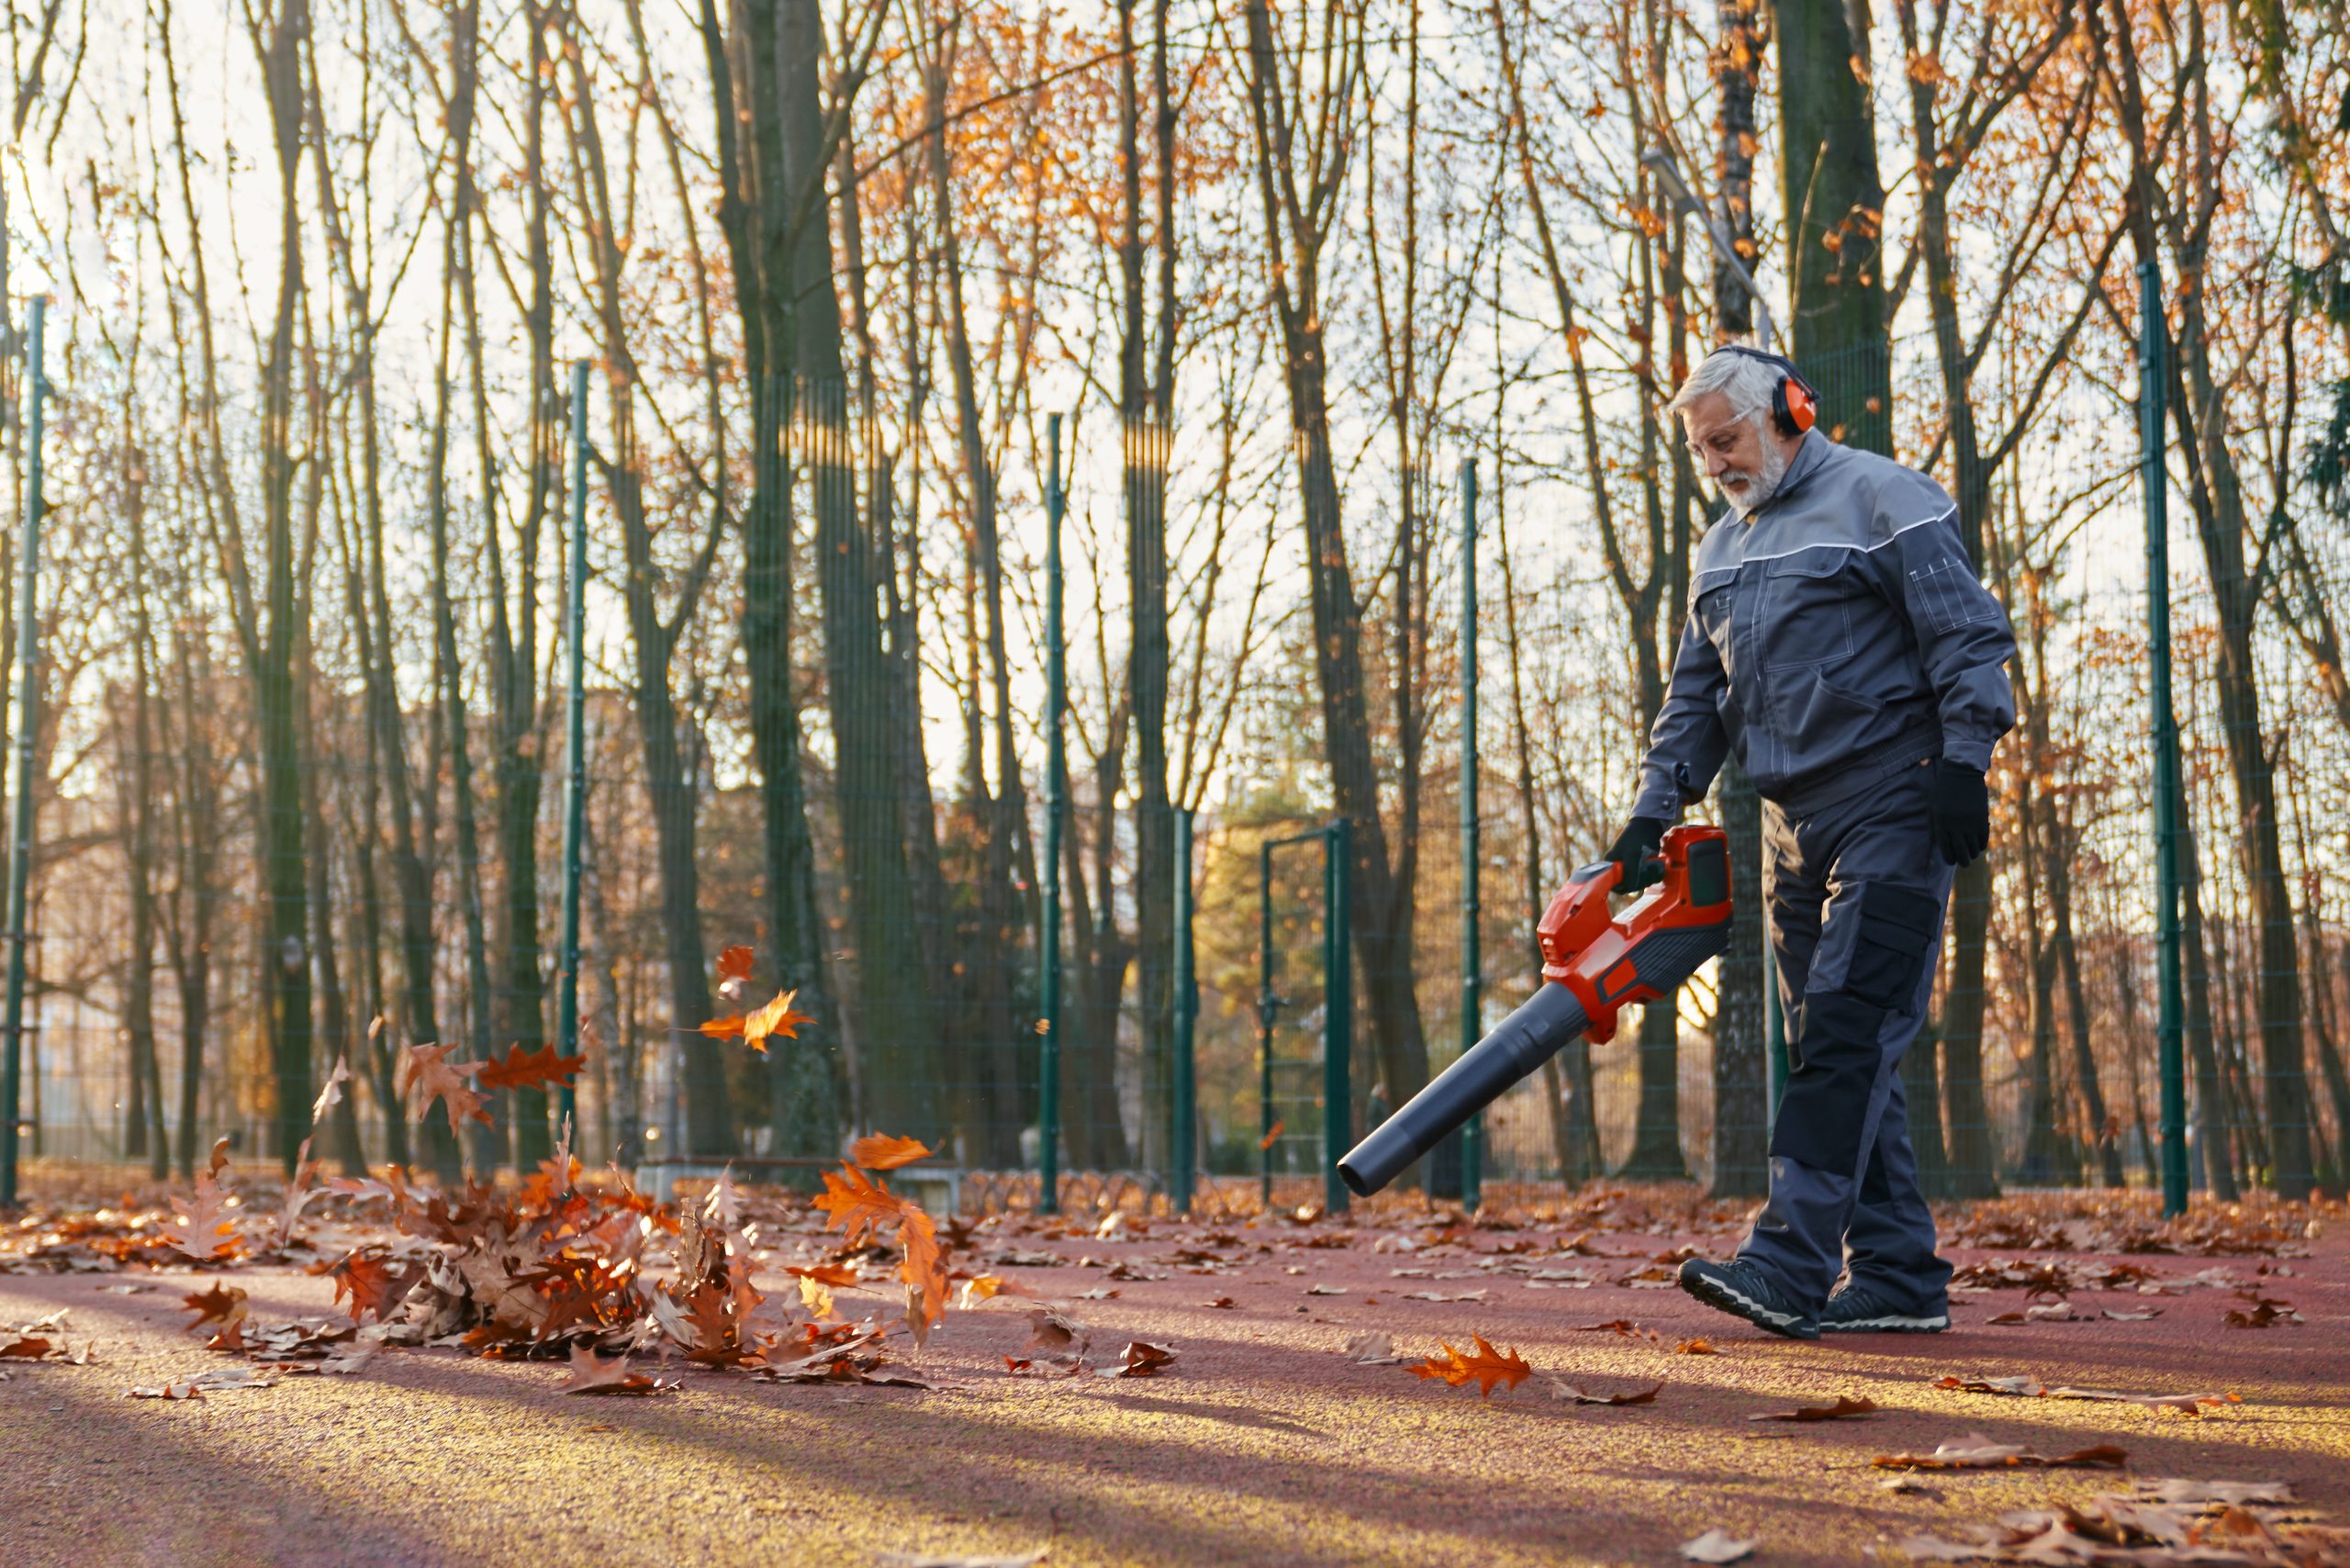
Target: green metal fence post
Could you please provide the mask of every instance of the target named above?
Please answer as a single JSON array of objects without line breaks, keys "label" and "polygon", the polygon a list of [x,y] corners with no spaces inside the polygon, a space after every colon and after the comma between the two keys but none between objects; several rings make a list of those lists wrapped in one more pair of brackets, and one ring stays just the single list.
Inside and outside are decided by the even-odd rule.
[{"label": "green metal fence post", "polygon": [[[584,610],[587,555],[586,502],[588,362],[579,360],[571,367],[569,558],[565,614],[566,760],[564,807],[562,923],[558,987],[558,1051],[564,1057],[577,1055],[580,1028],[579,978],[586,780],[584,693]],[[576,1136],[576,1093],[573,1080],[565,1079],[560,1093],[560,1113],[568,1136]]]},{"label": "green metal fence post", "polygon": [[1041,891],[1043,918],[1039,1081],[1038,1211],[1058,1213],[1058,1144],[1060,1132],[1061,846],[1067,791],[1064,713],[1066,700],[1063,632],[1063,588],[1060,550],[1064,502],[1060,474],[1060,415],[1047,417],[1045,497],[1047,526],[1046,567],[1047,682],[1047,765],[1045,861]]},{"label": "green metal fence post", "polygon": [[[1460,1050],[1465,1054],[1476,1045],[1481,1035],[1482,969],[1479,924],[1480,897],[1480,824],[1478,798],[1477,685],[1477,464],[1472,457],[1464,465],[1461,477],[1462,504],[1460,648],[1461,740],[1460,793],[1461,952],[1462,958],[1460,1030]],[[1484,1123],[1482,1114],[1472,1118],[1463,1130],[1461,1193],[1462,1204],[1472,1215],[1481,1206]]]},{"label": "green metal fence post", "polygon": [[23,394],[29,409],[26,422],[27,458],[17,604],[16,750],[10,803],[12,823],[6,932],[10,946],[6,985],[5,1070],[0,1070],[0,1206],[14,1206],[17,1194],[18,1119],[21,1088],[24,1007],[29,942],[28,884],[33,846],[34,793],[32,781],[38,722],[38,559],[43,510],[42,438],[46,385],[43,375],[44,298],[35,297],[29,305],[29,329]]},{"label": "green metal fence post", "polygon": [[1349,1193],[1337,1170],[1337,1161],[1351,1145],[1350,1058],[1352,1023],[1348,901],[1351,866],[1351,823],[1341,817],[1326,830],[1326,897],[1324,1093],[1324,1159],[1326,1169],[1326,1212],[1336,1213],[1348,1209]]},{"label": "green metal fence post", "polygon": [[2153,787],[2157,888],[2158,1000],[2158,1056],[2164,1207],[2166,1215],[2184,1213],[2188,1199],[2179,909],[2181,894],[2179,866],[2181,771],[2171,687],[2165,447],[2166,334],[2158,264],[2151,260],[2141,264],[2140,419],[2142,484],[2146,531],[2147,602],[2154,775]]},{"label": "green metal fence post", "polygon": [[1189,808],[1177,808],[1173,813],[1176,885],[1173,932],[1173,1133],[1172,1205],[1176,1213],[1190,1213],[1196,1182],[1196,1093],[1194,1047],[1195,994],[1193,937],[1192,841],[1194,812]]},{"label": "green metal fence post", "polygon": [[1259,889],[1260,982],[1257,1005],[1259,1028],[1260,1171],[1262,1203],[1270,1210],[1272,1192],[1274,1129],[1273,1037],[1281,1001],[1274,989],[1276,961],[1272,934],[1272,865],[1277,841],[1268,840],[1260,845]]}]

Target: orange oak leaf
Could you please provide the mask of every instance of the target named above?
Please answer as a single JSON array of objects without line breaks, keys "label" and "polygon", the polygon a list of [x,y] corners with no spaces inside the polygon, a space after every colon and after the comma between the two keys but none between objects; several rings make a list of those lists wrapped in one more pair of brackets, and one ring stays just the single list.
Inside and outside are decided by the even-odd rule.
[{"label": "orange oak leaf", "polygon": [[827,1170],[821,1175],[826,1191],[812,1200],[812,1206],[828,1214],[827,1227],[844,1229],[847,1244],[854,1246],[865,1240],[877,1227],[899,1217],[902,1202],[883,1184],[870,1179],[853,1167],[845,1165],[839,1175]]},{"label": "orange oak leaf", "polygon": [[191,1332],[208,1324],[218,1324],[224,1332],[240,1323],[249,1314],[248,1294],[243,1288],[217,1284],[207,1292],[188,1294],[184,1298],[184,1305],[198,1314],[185,1328]]},{"label": "orange oak leaf", "polygon": [[744,1018],[743,1036],[746,1044],[765,1055],[769,1037],[796,1038],[799,1025],[812,1021],[813,1015],[796,1012],[792,1005],[797,993],[795,990],[780,992],[766,1005]]},{"label": "orange oak leaf", "polygon": [[721,995],[729,1001],[739,1001],[749,978],[754,961],[754,950],[747,946],[737,945],[729,946],[722,951],[717,962],[718,989]]},{"label": "orange oak leaf", "polygon": [[877,1134],[860,1137],[852,1144],[848,1158],[850,1162],[869,1170],[890,1170],[928,1157],[933,1151],[919,1140]]},{"label": "orange oak leaf", "polygon": [[1261,1137],[1259,1146],[1260,1151],[1269,1150],[1282,1134],[1284,1124],[1282,1120],[1276,1119]]},{"label": "orange oak leaf", "polygon": [[571,1079],[586,1062],[584,1055],[562,1056],[554,1044],[548,1044],[536,1053],[526,1052],[518,1043],[504,1059],[494,1058],[481,1067],[476,1081],[482,1089],[498,1090],[542,1087]]},{"label": "orange oak leaf", "polygon": [[944,1317],[949,1287],[944,1252],[936,1240],[934,1225],[928,1214],[911,1202],[901,1202],[899,1238],[904,1257],[899,1273],[906,1284],[907,1326],[918,1347],[924,1344],[929,1331]]},{"label": "orange oak leaf", "polygon": [[568,1394],[650,1394],[675,1390],[679,1385],[676,1379],[665,1382],[645,1374],[629,1372],[629,1360],[624,1354],[605,1358],[585,1345],[574,1345],[570,1357],[571,1376],[557,1391]]},{"label": "orange oak leaf", "polygon": [[493,1125],[484,1107],[485,1097],[470,1088],[468,1081],[484,1064],[471,1062],[449,1064],[445,1058],[461,1045],[425,1045],[407,1047],[400,1067],[407,1094],[413,1103],[411,1114],[420,1123],[436,1099],[442,1102],[453,1136],[462,1136],[463,1125],[468,1119]]},{"label": "orange oak leaf", "polygon": [[1778,1421],[1812,1422],[1863,1416],[1874,1412],[1878,1407],[1871,1398],[1841,1395],[1831,1405],[1800,1406],[1787,1410],[1750,1415],[1750,1421]]},{"label": "orange oak leaf", "polygon": [[828,1263],[811,1267],[787,1266],[785,1272],[789,1275],[811,1281],[822,1285],[836,1288],[853,1287],[858,1283],[860,1276],[853,1264]]},{"label": "orange oak leaf", "polygon": [[1513,1389],[1533,1372],[1530,1366],[1513,1350],[1506,1353],[1496,1350],[1481,1334],[1472,1336],[1473,1350],[1466,1355],[1448,1343],[1441,1344],[1443,1357],[1434,1357],[1406,1369],[1419,1377],[1442,1381],[1449,1386],[1460,1387],[1473,1380],[1480,1385],[1482,1397],[1489,1398],[1496,1383]]},{"label": "orange oak leaf", "polygon": [[720,1039],[740,1037],[744,1033],[746,1020],[743,1014],[738,1014],[709,1020],[698,1026],[699,1032],[710,1037]]},{"label": "orange oak leaf", "polygon": [[[169,1227],[169,1245],[197,1262],[212,1261],[234,1255],[241,1244],[225,1198],[209,1170],[196,1176],[193,1197],[185,1204],[175,1198],[172,1200],[177,1216]],[[225,1159],[216,1148],[217,1161],[225,1165]]]},{"label": "orange oak leaf", "polygon": [[371,1314],[380,1321],[404,1299],[419,1277],[415,1271],[394,1270],[385,1258],[355,1250],[325,1271],[334,1281],[336,1305],[349,1304],[345,1310],[354,1322],[364,1322]]}]

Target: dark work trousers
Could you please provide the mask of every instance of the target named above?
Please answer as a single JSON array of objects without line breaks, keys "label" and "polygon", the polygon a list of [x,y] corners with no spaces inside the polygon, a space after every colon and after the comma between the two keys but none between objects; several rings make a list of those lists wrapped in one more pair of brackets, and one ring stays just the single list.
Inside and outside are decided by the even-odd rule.
[{"label": "dark work trousers", "polygon": [[1902,769],[1892,780],[1836,803],[1796,814],[1766,805],[1762,859],[1768,924],[1787,1029],[1789,1075],[1771,1135],[1769,1195],[1737,1255],[1761,1267],[1807,1310],[1822,1306],[1848,1258],[1851,1274],[1898,1307],[1926,1312],[1942,1308],[1951,1268],[1937,1256],[1934,1225],[1918,1183],[1898,1064],[1925,1017],[1937,964],[1942,917],[1954,874],[1930,839],[1929,765]]}]

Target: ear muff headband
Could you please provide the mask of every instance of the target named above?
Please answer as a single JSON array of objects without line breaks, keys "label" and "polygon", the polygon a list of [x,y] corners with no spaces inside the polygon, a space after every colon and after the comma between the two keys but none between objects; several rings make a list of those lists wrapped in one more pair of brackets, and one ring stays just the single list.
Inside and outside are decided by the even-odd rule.
[{"label": "ear muff headband", "polygon": [[1770,365],[1781,373],[1781,378],[1774,389],[1770,408],[1773,424],[1783,435],[1793,439],[1813,429],[1818,422],[1818,392],[1802,376],[1792,362],[1783,356],[1740,344],[1723,344],[1713,353],[1739,354]]}]

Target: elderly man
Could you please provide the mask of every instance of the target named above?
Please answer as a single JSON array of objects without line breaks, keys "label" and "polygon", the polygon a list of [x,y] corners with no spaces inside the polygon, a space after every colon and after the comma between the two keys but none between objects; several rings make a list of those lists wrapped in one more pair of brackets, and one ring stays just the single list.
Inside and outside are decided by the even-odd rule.
[{"label": "elderly man", "polygon": [[1729,507],[1707,532],[1694,564],[1690,607],[1666,698],[1652,728],[1634,814],[1607,857],[1622,867],[1624,888],[1643,886],[1666,824],[1707,792],[1728,750],[1734,749],[1764,801],[1763,890],[1788,1033],[1789,1075],[1771,1136],[1769,1196],[1731,1261],[1688,1260],[1680,1282],[1696,1298],[1780,1335],[1809,1339],[1825,1330],[1937,1331],[1948,1327],[1947,1279],[1908,1137],[1899,1061],[1926,1014],[1953,871],[1981,855],[1988,839],[1987,767],[1994,745],[2015,721],[2005,662],[2016,646],[2005,613],[1973,570],[1950,497],[1930,477],[1883,457],[1838,445],[1814,427],[1817,396],[1784,358],[1735,345],[1708,355],[1672,401],[1692,451]]}]

